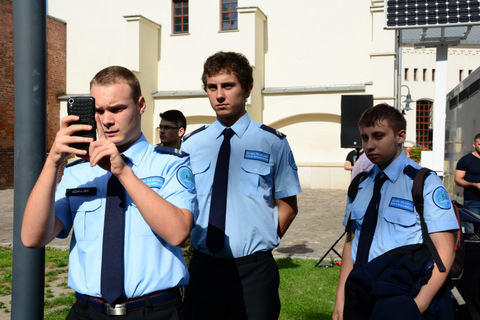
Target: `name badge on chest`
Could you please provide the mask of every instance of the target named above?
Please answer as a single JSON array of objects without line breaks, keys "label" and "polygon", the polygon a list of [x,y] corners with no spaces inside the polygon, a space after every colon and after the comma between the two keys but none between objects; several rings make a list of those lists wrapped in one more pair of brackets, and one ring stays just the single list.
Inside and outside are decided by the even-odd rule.
[{"label": "name badge on chest", "polygon": [[67,197],[76,196],[89,196],[96,195],[97,191],[97,188],[95,187],[91,187],[89,188],[83,188],[67,189],[65,194]]}]

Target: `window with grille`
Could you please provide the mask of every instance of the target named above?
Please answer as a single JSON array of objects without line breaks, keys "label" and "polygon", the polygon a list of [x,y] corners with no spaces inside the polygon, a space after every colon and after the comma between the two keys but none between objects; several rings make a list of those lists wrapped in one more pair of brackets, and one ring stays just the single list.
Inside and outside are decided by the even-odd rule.
[{"label": "window with grille", "polygon": [[418,145],[421,145],[429,149],[431,148],[432,134],[432,118],[433,114],[432,109],[433,102],[424,100],[419,100],[416,104],[416,141]]},{"label": "window with grille", "polygon": [[238,1],[236,0],[221,0],[221,30],[234,30],[238,29],[238,14],[237,9]]},{"label": "window with grille", "polygon": [[173,34],[189,33],[189,19],[188,0],[173,0],[172,5],[173,17],[172,22],[173,20]]}]

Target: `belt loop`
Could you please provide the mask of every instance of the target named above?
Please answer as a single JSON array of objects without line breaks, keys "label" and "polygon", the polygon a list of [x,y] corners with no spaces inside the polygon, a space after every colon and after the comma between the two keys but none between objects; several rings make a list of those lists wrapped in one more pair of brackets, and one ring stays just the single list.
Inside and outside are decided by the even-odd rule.
[{"label": "belt loop", "polygon": [[89,296],[88,298],[88,296],[84,296],[84,299],[81,303],[79,300],[79,303],[82,308],[82,309],[87,310],[89,306],[88,303]]},{"label": "belt loop", "polygon": [[144,298],[145,304],[145,309],[148,309],[146,310],[151,311],[153,308],[153,306],[147,294]]}]

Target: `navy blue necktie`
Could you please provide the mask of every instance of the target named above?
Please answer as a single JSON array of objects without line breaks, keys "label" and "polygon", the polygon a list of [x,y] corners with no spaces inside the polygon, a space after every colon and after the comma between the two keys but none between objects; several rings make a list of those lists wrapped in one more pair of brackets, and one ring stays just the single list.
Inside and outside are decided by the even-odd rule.
[{"label": "navy blue necktie", "polygon": [[355,267],[359,267],[364,264],[368,262],[368,258],[371,245],[375,231],[377,221],[378,213],[378,209],[381,197],[380,191],[383,184],[388,178],[385,173],[382,171],[377,174],[375,178],[373,194],[365,215],[364,220],[362,224],[355,263]]},{"label": "navy blue necktie", "polygon": [[116,303],[114,302],[124,295],[124,281],[123,276],[124,254],[124,237],[125,215],[124,211],[125,201],[125,191],[123,186],[113,173],[108,182],[105,215],[103,242],[101,277],[101,293],[103,298],[110,304]]},{"label": "navy blue necktie", "polygon": [[219,150],[215,171],[213,183],[209,219],[206,242],[207,246],[211,252],[216,253],[224,247],[224,245],[226,210],[227,194],[228,176],[228,172],[230,156],[230,140],[234,133],[233,129],[227,128],[223,131],[224,139]]}]

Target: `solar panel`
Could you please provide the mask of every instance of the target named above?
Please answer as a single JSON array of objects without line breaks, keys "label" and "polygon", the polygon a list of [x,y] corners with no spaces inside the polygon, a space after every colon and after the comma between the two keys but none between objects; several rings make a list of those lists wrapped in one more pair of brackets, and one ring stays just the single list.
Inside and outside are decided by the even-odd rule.
[{"label": "solar panel", "polygon": [[458,0],[454,1],[444,0],[385,0],[385,27],[388,29],[396,29],[440,26],[467,25],[480,24],[480,0]]}]

